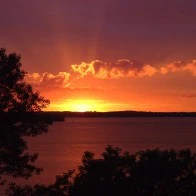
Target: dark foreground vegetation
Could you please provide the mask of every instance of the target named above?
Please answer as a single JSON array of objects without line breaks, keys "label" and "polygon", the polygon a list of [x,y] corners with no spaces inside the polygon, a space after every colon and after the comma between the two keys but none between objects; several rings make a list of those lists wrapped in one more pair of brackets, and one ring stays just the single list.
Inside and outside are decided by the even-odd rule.
[{"label": "dark foreground vegetation", "polygon": [[[23,136],[35,136],[48,132],[48,126],[55,119],[63,120],[65,114],[74,114],[74,113],[62,113],[57,119],[58,113],[43,113],[40,111],[49,104],[49,101],[42,97],[39,92],[34,92],[31,86],[24,82],[26,72],[21,69],[20,56],[14,53],[6,54],[6,49],[0,49],[0,194],[5,188],[5,184],[8,188],[5,194],[19,196],[55,196],[68,195],[72,196],[76,195],[81,196],[96,195],[94,196],[113,195],[165,195],[196,195],[196,155],[189,150],[183,150],[179,151],[171,150],[161,150],[157,149],[142,151],[132,154],[127,153],[122,154],[120,149],[108,146],[100,159],[96,159],[93,153],[89,152],[85,152],[82,160],[82,164],[75,173],[74,169],[65,173],[61,176],[57,176],[55,183],[50,185],[44,185],[38,184],[34,186],[24,185],[17,185],[6,181],[8,176],[16,178],[29,178],[33,175],[41,173],[42,169],[33,165],[39,155],[37,153],[31,154],[28,153],[28,146]],[[95,112],[91,113],[83,113],[83,115],[89,114],[97,115],[98,113]],[[132,114],[124,112],[123,115]],[[120,115],[117,113],[109,113],[116,115]],[[81,115],[81,113],[75,113],[77,115]],[[108,112],[103,114],[107,116]]]},{"label": "dark foreground vegetation", "polygon": [[69,171],[61,176],[57,176],[55,183],[47,186],[38,184],[33,187],[29,186],[18,186],[14,184],[10,185],[10,189],[6,192],[10,195],[29,195],[33,196],[40,195],[45,195],[49,196],[56,195],[62,195],[79,196],[83,195],[88,196],[100,196],[127,195],[140,196],[144,195],[148,196],[153,195],[162,196],[187,195],[192,196],[196,195],[196,155],[192,154],[190,150],[182,150],[178,151],[172,150],[162,150],[156,149],[137,152],[133,154],[126,152],[121,155],[121,149],[108,146],[100,159],[95,159],[94,154],[90,152],[85,152],[82,161],[82,165],[78,167],[79,171],[75,176],[73,171]]},{"label": "dark foreground vegetation", "polygon": [[14,53],[6,54],[6,49],[0,49],[0,190],[6,182],[7,176],[28,178],[35,174],[39,174],[42,169],[33,165],[34,161],[38,158],[38,153],[30,154],[26,151],[28,147],[26,141],[24,140],[24,136],[35,136],[47,132],[49,123],[47,119],[40,118],[37,116],[39,112],[49,104],[49,101],[42,97],[39,92],[34,92],[31,86],[24,81],[24,79],[26,72],[21,69],[20,56]]}]

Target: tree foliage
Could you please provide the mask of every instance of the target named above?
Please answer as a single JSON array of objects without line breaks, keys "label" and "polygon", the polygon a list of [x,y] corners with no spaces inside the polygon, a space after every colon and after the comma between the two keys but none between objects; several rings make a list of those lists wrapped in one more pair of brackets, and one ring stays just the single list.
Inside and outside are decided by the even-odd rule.
[{"label": "tree foliage", "polygon": [[33,92],[31,85],[28,84],[24,82],[24,78],[26,74],[26,72],[20,67],[22,66],[20,61],[21,57],[15,53],[7,54],[5,49],[0,49],[0,112],[31,112],[40,111],[49,104],[49,101],[40,96],[39,92]]},{"label": "tree foliage", "polygon": [[0,181],[3,185],[3,176],[23,177],[28,178],[34,173],[40,173],[41,169],[34,166],[33,163],[37,158],[38,155],[36,153],[31,155],[23,152],[27,149],[27,144],[25,140],[24,141],[24,136],[34,136],[42,133],[47,131],[48,123],[45,121],[38,118],[38,112],[49,104],[49,101],[40,96],[39,92],[34,92],[31,86],[24,81],[26,73],[21,67],[21,57],[15,53],[7,54],[5,49],[0,49]]},{"label": "tree foliage", "polygon": [[82,164],[79,168],[79,172],[74,175],[74,171],[69,171],[61,176],[57,176],[56,182],[52,185],[47,186],[41,185],[35,185],[34,187],[26,186],[23,187],[12,184],[8,192],[11,195],[26,195],[35,196],[40,194],[49,196],[56,195],[60,195],[79,196],[83,195],[88,196],[95,195],[93,196],[123,195],[146,196],[150,195],[163,196],[169,196],[188,195],[192,196],[196,195],[196,155],[192,153],[189,149],[176,151],[174,150],[165,150],[155,149],[137,152],[133,154],[126,152],[121,154],[121,149],[108,146],[100,159],[96,159],[93,153],[89,152],[85,152],[82,160]]}]

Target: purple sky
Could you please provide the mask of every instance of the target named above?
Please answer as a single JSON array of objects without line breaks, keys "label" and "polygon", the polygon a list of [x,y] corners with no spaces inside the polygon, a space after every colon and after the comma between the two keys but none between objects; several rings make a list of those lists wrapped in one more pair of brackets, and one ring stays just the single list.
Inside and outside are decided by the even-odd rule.
[{"label": "purple sky", "polygon": [[43,71],[57,71],[62,68],[71,64],[98,59],[106,61],[111,61],[124,58],[132,59],[147,63],[159,63],[176,60],[185,60],[194,58],[196,49],[196,0],[95,0],[36,0],[32,1],[28,0],[0,0],[0,16],[1,20],[0,37],[0,44],[11,51],[16,51],[22,54],[25,65],[29,71]]}]

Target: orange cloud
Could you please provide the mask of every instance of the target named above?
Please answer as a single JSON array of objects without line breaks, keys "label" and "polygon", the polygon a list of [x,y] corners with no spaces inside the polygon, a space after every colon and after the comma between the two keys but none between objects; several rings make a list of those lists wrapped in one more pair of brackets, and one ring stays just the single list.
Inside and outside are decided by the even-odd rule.
[{"label": "orange cloud", "polygon": [[196,60],[194,60],[190,63],[186,64],[186,67],[185,65],[184,70],[191,72],[193,76],[196,76]]},{"label": "orange cloud", "polygon": [[71,66],[74,72],[78,73],[80,77],[84,77],[85,76],[90,75],[96,78],[106,79],[110,78],[119,79],[117,78],[130,77],[137,77],[150,76],[154,75],[157,71],[158,70],[154,67],[150,65],[146,64],[140,64],[134,61],[131,61],[127,59],[122,59],[115,62],[113,62],[107,63],[102,61],[96,60],[89,63],[82,62],[82,63],[78,65],[76,64]]},{"label": "orange cloud", "polygon": [[166,65],[160,68],[160,72],[163,74],[166,74],[170,72],[174,72],[172,73],[179,72],[188,71],[194,76],[196,76],[196,60],[193,60],[193,61],[189,63],[184,63],[186,62],[179,61],[172,63]]},{"label": "orange cloud", "polygon": [[81,64],[77,64],[71,65],[72,70],[70,73],[66,72],[60,72],[55,75],[51,73],[46,72],[41,74],[35,73],[27,74],[26,81],[38,88],[56,87],[65,88],[69,86],[74,83],[74,80],[86,77],[86,76],[90,76],[96,79],[115,79],[137,77],[143,77],[147,76],[150,77],[158,73],[164,74],[182,72],[190,72],[194,76],[196,76],[196,60],[192,60],[192,62],[188,63],[183,62],[179,61],[173,63],[169,63],[158,68],[152,65],[146,64],[141,64],[135,61],[131,61],[127,59],[123,59],[113,62],[109,62],[109,63],[98,60],[93,61],[89,63],[83,62]]},{"label": "orange cloud", "polygon": [[37,87],[43,87],[41,88],[50,87],[63,87],[63,88],[69,85],[70,73],[64,72],[60,72],[56,75],[49,73],[46,72],[41,74],[37,73],[27,74],[25,79],[28,83],[32,84]]},{"label": "orange cloud", "polygon": [[83,77],[90,74],[94,75],[94,68],[93,64],[90,63],[90,64],[83,62],[82,63],[78,65],[74,64],[76,65],[71,65],[71,69],[72,68],[74,72],[76,72],[80,73],[81,77]]}]

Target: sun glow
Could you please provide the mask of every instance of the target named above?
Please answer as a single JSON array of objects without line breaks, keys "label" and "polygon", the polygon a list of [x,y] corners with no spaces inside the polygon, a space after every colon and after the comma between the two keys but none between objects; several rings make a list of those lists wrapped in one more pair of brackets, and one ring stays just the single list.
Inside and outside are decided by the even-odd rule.
[{"label": "sun glow", "polygon": [[[97,111],[97,112],[116,111],[126,110],[130,105],[129,104],[115,103],[111,103],[105,100],[99,100],[85,99],[87,100],[79,99],[81,100],[75,99],[67,99],[63,100],[59,100],[58,102],[51,102],[50,106],[48,111],[65,111],[80,112],[84,112],[88,111],[93,112]],[[134,107],[132,106],[131,106],[132,108]]]},{"label": "sun glow", "polygon": [[92,111],[97,111],[99,108],[99,104],[94,100],[72,100],[68,105],[70,106],[70,110],[73,111],[81,112]]},{"label": "sun glow", "polygon": [[79,112],[83,112],[90,111],[90,108],[91,106],[87,104],[84,104],[80,103],[82,104],[78,103],[80,104],[75,104],[74,106],[74,110],[78,111]]},{"label": "sun glow", "polygon": [[64,110],[80,112],[93,111],[103,111],[104,109],[104,104],[99,102],[99,100],[66,100],[63,105]]}]

